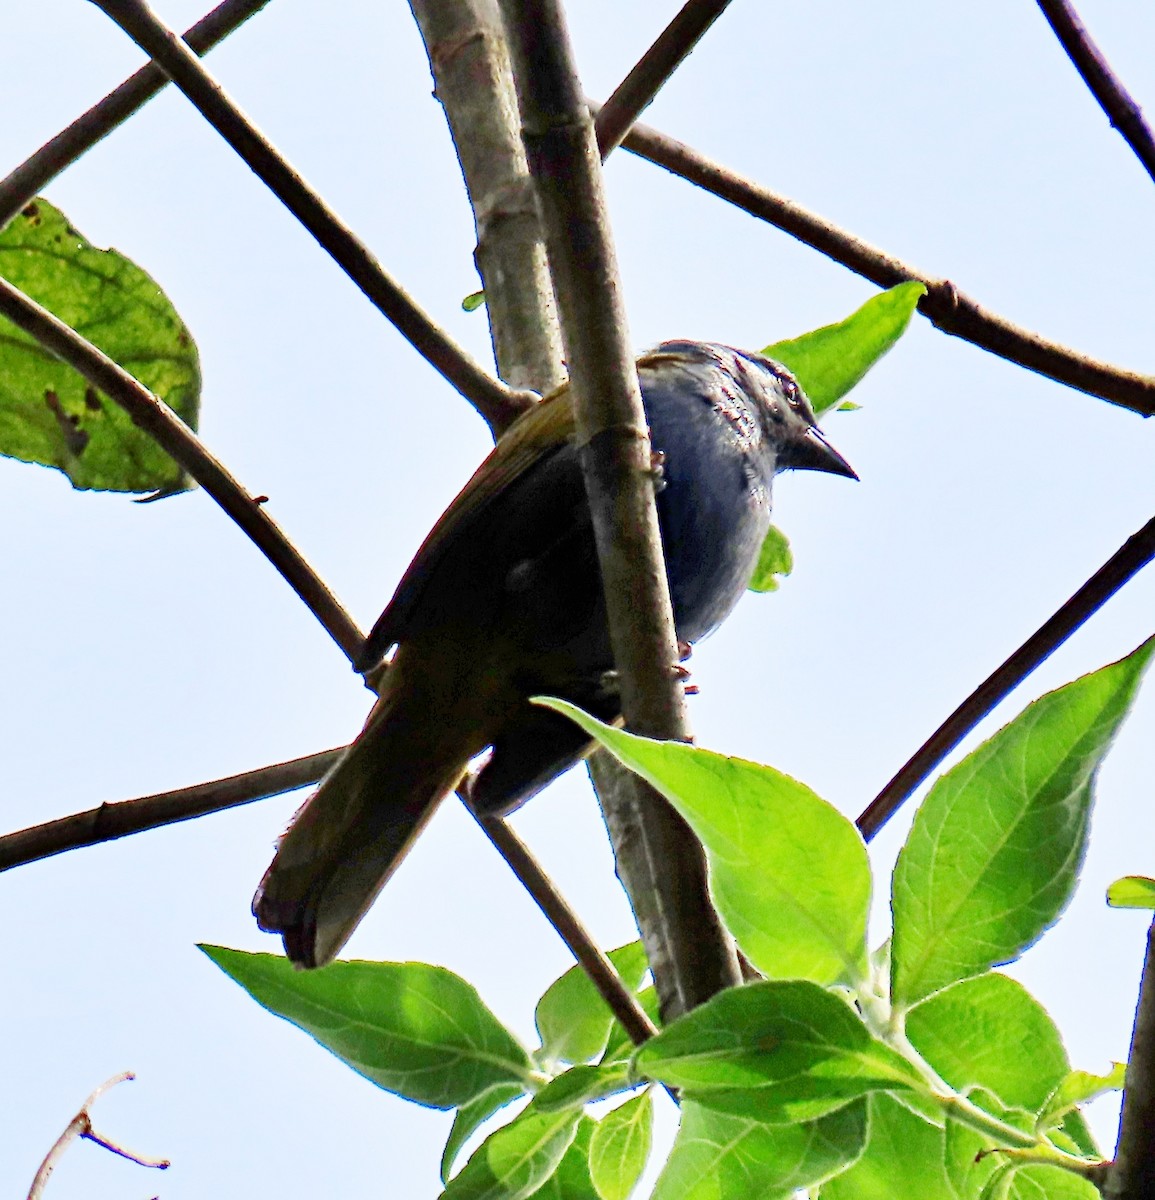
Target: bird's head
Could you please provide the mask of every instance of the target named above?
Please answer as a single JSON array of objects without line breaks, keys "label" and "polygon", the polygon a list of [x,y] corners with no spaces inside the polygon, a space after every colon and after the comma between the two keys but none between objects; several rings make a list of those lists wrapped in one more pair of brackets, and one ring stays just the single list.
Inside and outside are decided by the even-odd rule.
[{"label": "bird's head", "polygon": [[832,447],[819,427],[808,399],[795,378],[783,365],[762,355],[712,343],[678,341],[662,343],[658,353],[678,355],[711,368],[720,368],[735,385],[734,400],[741,400],[758,423],[763,439],[775,452],[775,470],[799,469],[820,471],[857,479],[857,474],[845,459]]}]

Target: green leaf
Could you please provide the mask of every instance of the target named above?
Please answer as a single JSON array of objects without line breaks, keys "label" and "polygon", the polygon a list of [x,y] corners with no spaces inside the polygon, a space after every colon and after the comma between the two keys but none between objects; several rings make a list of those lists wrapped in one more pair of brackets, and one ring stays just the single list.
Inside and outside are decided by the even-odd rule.
[{"label": "green leaf", "polygon": [[773,1124],[814,1120],[874,1090],[925,1089],[912,1064],[872,1036],[854,1010],[843,999],[808,981],[766,982],[726,990],[671,1024],[640,1047],[635,1056],[635,1069],[642,1075],[680,1089],[698,1103],[734,1115]]},{"label": "green leaf", "polygon": [[817,416],[830,409],[863,378],[870,369],[897,341],[906,329],[920,298],[927,290],[922,283],[911,281],[896,286],[873,297],[843,321],[766,347],[762,354],[783,364],[795,375],[809,399]]},{"label": "green leaf", "polygon": [[790,575],[794,565],[793,555],[786,535],[775,526],[771,525],[764,540],[753,576],[748,586],[752,591],[764,593],[776,591],[779,586],[779,578]]},{"label": "green leaf", "polygon": [[[610,1035],[601,1059],[601,1065],[608,1065],[613,1062],[629,1060],[636,1045],[619,1021],[615,1019],[612,1024]],[[638,1001],[644,1012],[649,1016],[655,1027],[660,1027],[659,1000],[655,986],[649,985],[637,994]]]},{"label": "green leaf", "polygon": [[1107,889],[1107,902],[1111,907],[1122,908],[1155,909],[1155,879],[1143,876],[1126,876],[1114,881]]},{"label": "green leaf", "polygon": [[446,969],[420,963],[336,962],[317,970],[299,972],[282,956],[201,945],[207,956],[266,1009],[300,1027],[353,1069],[381,1087],[420,1104],[442,1109],[467,1104],[500,1083],[526,1084],[532,1066],[524,1049],[483,1003],[473,986]]},{"label": "green leaf", "polygon": [[560,1166],[575,1138],[582,1114],[576,1110],[541,1114],[532,1103],[510,1122],[490,1135],[474,1153],[461,1171],[447,1185],[442,1193],[442,1200],[520,1200],[531,1195],[544,1185]]},{"label": "green leaf", "polygon": [[1067,1170],[1052,1166],[1034,1165],[1014,1172],[1009,1192],[1009,1200],[1100,1200],[1100,1193],[1089,1181]]},{"label": "green leaf", "polygon": [[911,1009],[906,1018],[906,1033],[915,1048],[956,1091],[965,1092],[978,1085],[996,1094],[1004,1104],[1037,1112],[1069,1069],[1069,1061],[1058,1030],[1042,1005],[1018,982],[998,973],[988,973],[948,987]]},{"label": "green leaf", "polygon": [[[955,1194],[961,1200],[993,1200],[997,1197],[1005,1197],[1009,1200],[1098,1200],[1098,1191],[1084,1179],[1068,1170],[1045,1165],[1021,1165],[1005,1154],[991,1152],[994,1147],[980,1135],[949,1116],[946,1122],[943,1161]],[[1019,1126],[1025,1125],[1027,1114],[1011,1109],[1001,1111],[994,1098],[975,1093],[971,1098],[980,1101],[994,1115]]]},{"label": "green leaf", "polygon": [[591,1178],[600,1200],[626,1200],[634,1188],[650,1154],[652,1135],[652,1098],[648,1089],[611,1111],[597,1123],[592,1135],[589,1157]]},{"label": "green leaf", "polygon": [[[188,330],[156,282],[118,251],[96,249],[75,230],[61,212],[42,199],[36,199],[0,233],[0,274],[98,347],[166,403],[190,426],[196,429],[201,385],[198,352]],[[0,454],[62,470],[76,488],[133,492],[181,490],[186,484],[181,468],[117,405],[4,318],[0,317]]]},{"label": "green leaf", "polygon": [[1017,957],[1055,921],[1071,896],[1085,849],[1095,773],[1132,701],[1155,646],[1153,638],[1126,658],[1044,696],[936,782],[917,814],[893,875],[892,997],[896,1006],[908,1006],[950,984]]},{"label": "green leaf", "polygon": [[806,786],[771,768],[678,742],[658,742],[609,727],[562,700],[540,700],[544,704],[568,716],[609,749],[621,762],[657,787],[690,824],[707,849],[712,894],[727,925],[745,954],[763,975],[772,978],[805,978],[821,983],[858,980],[865,974],[867,917],[871,880],[865,845],[854,825]]},{"label": "green leaf", "polygon": [[610,1096],[629,1087],[628,1071],[623,1064],[607,1067],[584,1064],[579,1064],[555,1077],[538,1092],[535,1098],[535,1107],[541,1112],[550,1112],[581,1107],[587,1103]]},{"label": "green leaf", "polygon": [[955,1194],[943,1166],[943,1131],[916,1116],[890,1096],[877,1094],[870,1097],[869,1136],[863,1153],[847,1171],[822,1188],[822,1200],[954,1200]]},{"label": "green leaf", "polygon": [[[612,1012],[582,968],[576,965],[551,984],[538,1002],[534,1017],[543,1044],[538,1056],[544,1061],[584,1062],[599,1056],[606,1046],[613,1020]],[[608,956],[628,989],[632,991],[638,987],[648,968],[642,943],[634,941],[609,952]]]},{"label": "green leaf", "polygon": [[1037,1129],[1042,1132],[1061,1124],[1070,1111],[1109,1092],[1123,1089],[1125,1080],[1126,1064],[1115,1062],[1108,1074],[1098,1075],[1079,1070],[1069,1072],[1058,1083],[1042,1107],[1037,1120]]},{"label": "green leaf", "polygon": [[535,1200],[599,1200],[590,1175],[589,1160],[590,1147],[595,1123],[588,1115],[581,1115],[574,1139],[555,1171],[541,1188],[532,1194]]},{"label": "green leaf", "polygon": [[819,1185],[852,1163],[865,1145],[867,1128],[867,1105],[862,1099],[814,1121],[771,1126],[756,1121],[726,1116],[688,1101],[682,1104],[683,1116],[671,1156],[661,1172],[652,1200],[783,1200],[798,1190]]},{"label": "green leaf", "polygon": [[440,1172],[443,1184],[448,1182],[455,1161],[461,1149],[472,1134],[487,1120],[508,1104],[526,1094],[523,1084],[496,1084],[479,1096],[460,1107],[457,1112],[442,1154]]},{"label": "green leaf", "polygon": [[474,312],[481,308],[486,302],[484,289],[469,294],[464,297],[461,303],[462,308],[465,312],[470,313]]}]

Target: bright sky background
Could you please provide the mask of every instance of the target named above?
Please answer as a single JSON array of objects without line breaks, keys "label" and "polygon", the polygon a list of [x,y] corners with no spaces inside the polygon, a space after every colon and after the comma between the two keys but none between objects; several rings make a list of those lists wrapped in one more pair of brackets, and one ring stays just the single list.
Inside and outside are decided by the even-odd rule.
[{"label": "bright sky background", "polygon": [[[797,571],[776,596],[752,597],[696,655],[692,721],[703,745],[776,764],[854,815],[956,703],[1153,513],[1150,432],[1138,417],[1003,363],[916,320],[908,336],[853,396],[865,409],[827,422],[862,483],[804,474],[779,481],[775,516],[795,545]],[[1088,95],[1031,0],[932,5],[916,0],[738,0],[649,111],[646,120],[963,289],[1013,320],[1128,367],[1152,371],[1155,188]],[[431,1195],[449,1119],[387,1096],[254,1004],[193,947],[198,940],[272,951],[248,914],[251,895],[298,795],[35,864],[0,879],[6,933],[0,990],[5,1116],[0,1122],[0,1195],[23,1197],[40,1159],[93,1086],[127,1067],[140,1075],[99,1102],[97,1127],[141,1152],[173,1159],[166,1176],[147,1173],[88,1144],[73,1147],[48,1187],[50,1198]],[[160,281],[199,340],[204,373],[202,436],[268,508],[367,629],[427,530],[488,448],[484,425],[373,310],[178,94],[169,92],[55,183],[47,194],[93,242],[125,251]],[[123,497],[76,494],[57,472],[0,461],[3,831],[106,802],[198,782],[342,743],[358,730],[369,699],[337,649],[272,570],[202,492],[139,508]],[[276,1],[209,59],[222,83],[423,304],[479,357],[489,352],[483,314],[464,315],[459,300],[475,288],[472,222],[421,43],[403,3]],[[619,151],[606,172],[635,345],[692,336],[753,348],[843,317],[874,289],[778,232]],[[1105,909],[1104,885],[1125,872],[1155,873],[1155,685],[1149,684],[1102,773],[1090,855],[1070,913],[1014,970],[1055,1014],[1076,1065],[1098,1071],[1126,1055],[1146,920]],[[569,963],[565,949],[464,814],[450,803],[354,937],[351,955],[442,963],[462,974],[529,1041],[534,999]],[[92,5],[73,0],[8,5],[0,55],[1,175],[138,66],[140,55]],[[631,923],[585,778],[574,772],[515,821],[604,944],[630,940]],[[587,91],[604,98],[674,11],[675,2],[582,0],[571,19]],[[1155,630],[1155,572],[1116,599],[997,713],[999,724],[1041,692],[1125,654]],[[1133,93],[1155,113],[1155,7],[1137,0],[1082,0],[1082,16]],[[188,0],[166,0],[158,10],[181,29],[204,11]],[[875,848],[880,873],[888,870],[906,824],[899,820]],[[1095,1123],[1109,1149],[1115,1120],[1108,1103]]]}]

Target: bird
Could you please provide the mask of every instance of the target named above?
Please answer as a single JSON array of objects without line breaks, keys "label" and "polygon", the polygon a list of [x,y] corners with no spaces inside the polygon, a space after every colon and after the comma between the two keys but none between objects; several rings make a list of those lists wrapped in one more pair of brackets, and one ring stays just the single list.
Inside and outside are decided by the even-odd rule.
[{"label": "bird", "polygon": [[[565,385],[514,421],[429,534],[370,633],[355,667],[373,678],[379,695],[365,726],[287,827],[253,901],[259,927],[281,935],[287,957],[302,969],[324,965],[337,955],[442,800],[457,789],[478,815],[507,815],[591,751],[589,736],[558,713],[530,704],[531,696],[550,695],[571,701],[605,722],[621,719],[591,517],[579,460],[572,395]],[[685,650],[723,622],[748,586],[770,523],[772,480],[782,470],[805,469],[858,478],[822,433],[803,390],[784,366],[764,356],[712,342],[667,341],[637,359],[637,372],[653,449],[656,504],[677,636]]]}]

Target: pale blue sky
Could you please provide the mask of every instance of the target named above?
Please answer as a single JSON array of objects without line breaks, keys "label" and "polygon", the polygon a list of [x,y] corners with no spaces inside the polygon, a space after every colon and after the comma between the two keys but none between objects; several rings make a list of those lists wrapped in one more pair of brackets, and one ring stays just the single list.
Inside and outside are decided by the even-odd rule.
[{"label": "pale blue sky", "polygon": [[[695,657],[694,727],[703,745],[774,763],[854,815],[944,715],[1153,512],[1150,431],[1140,419],[1001,362],[916,320],[909,335],[854,395],[865,410],[827,423],[862,484],[804,475],[779,481],[775,518],[793,539],[798,570],[776,596],[750,598]],[[1030,0],[954,5],[738,0],[646,116],[651,123],[961,287],[1007,317],[1129,367],[1152,371],[1155,188],[1095,106]],[[298,798],[286,798],[38,864],[0,878],[7,933],[0,996],[7,1112],[0,1124],[0,1192],[22,1196],[41,1157],[91,1087],[123,1068],[140,1076],[100,1102],[97,1124],[136,1149],[174,1160],[155,1178],[88,1145],[73,1148],[49,1186],[53,1200],[141,1195],[432,1196],[447,1119],[384,1095],[247,999],[192,947],[200,940],[271,951],[247,912],[251,893]],[[167,94],[48,190],[90,240],[127,252],[161,282],[198,338],[204,366],[203,437],[256,494],[367,628],[426,531],[487,449],[483,425],[389,328],[178,95]],[[281,581],[202,493],[150,506],[76,493],[54,472],[0,461],[3,692],[4,830],[97,804],[216,777],[348,741],[364,716],[368,698],[338,652]],[[232,94],[427,308],[480,357],[488,353],[484,319],[458,307],[475,286],[472,225],[420,42],[404,4],[274,2],[209,60]],[[866,283],[778,233],[620,151],[607,173],[634,343],[698,336],[752,348],[843,316],[873,292]],[[354,956],[438,961],[468,977],[500,1016],[529,1039],[535,997],[569,963],[563,947],[464,815],[448,804],[349,947]],[[1096,1071],[1125,1056],[1146,922],[1104,908],[1103,886],[1123,872],[1155,872],[1155,693],[1149,686],[1104,770],[1085,878],[1068,917],[1014,970],[1056,1015],[1076,1065]],[[45,0],[7,12],[0,56],[0,175],[122,79],[140,56],[90,3]],[[630,921],[588,789],[575,773],[515,822],[607,945],[630,939]],[[1040,692],[1126,653],[1155,630],[1155,574],[1138,579],[999,711],[1003,721]],[[574,4],[574,38],[589,93],[604,97],[676,8],[668,2]],[[1155,9],[1139,0],[1084,0],[1080,11],[1137,98],[1155,108]],[[202,11],[184,0],[157,9],[181,28]],[[885,871],[902,836],[898,827],[876,849]],[[1109,1146],[1114,1122],[1108,1108],[1096,1124]]]}]

